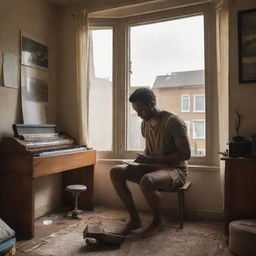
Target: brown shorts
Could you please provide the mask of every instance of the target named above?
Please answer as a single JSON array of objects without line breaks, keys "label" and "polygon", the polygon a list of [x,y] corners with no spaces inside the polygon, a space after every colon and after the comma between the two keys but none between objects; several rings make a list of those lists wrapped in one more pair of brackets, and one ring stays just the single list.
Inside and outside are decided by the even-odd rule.
[{"label": "brown shorts", "polygon": [[153,172],[162,171],[166,172],[166,173],[169,177],[170,183],[170,187],[166,189],[166,191],[170,191],[185,184],[187,177],[187,173],[183,170],[179,168],[175,167],[168,167],[161,165],[151,165],[135,163],[129,163],[128,166],[131,172],[133,169],[133,176],[127,177],[127,179],[133,182],[139,183],[140,180],[145,174]]},{"label": "brown shorts", "polygon": [[169,174],[170,178],[170,188],[166,191],[170,190],[170,191],[177,188],[178,187],[180,187],[184,185],[186,181],[186,175],[183,170],[173,167],[175,168],[163,168],[159,170],[164,170]]}]

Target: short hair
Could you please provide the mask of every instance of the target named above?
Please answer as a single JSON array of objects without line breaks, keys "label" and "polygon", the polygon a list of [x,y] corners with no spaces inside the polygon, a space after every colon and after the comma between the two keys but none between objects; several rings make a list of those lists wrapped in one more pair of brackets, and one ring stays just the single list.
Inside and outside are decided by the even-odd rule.
[{"label": "short hair", "polygon": [[129,100],[132,103],[137,102],[141,102],[147,105],[151,102],[154,102],[152,103],[156,104],[156,97],[154,93],[151,89],[143,87],[139,88],[138,88],[130,95]]}]

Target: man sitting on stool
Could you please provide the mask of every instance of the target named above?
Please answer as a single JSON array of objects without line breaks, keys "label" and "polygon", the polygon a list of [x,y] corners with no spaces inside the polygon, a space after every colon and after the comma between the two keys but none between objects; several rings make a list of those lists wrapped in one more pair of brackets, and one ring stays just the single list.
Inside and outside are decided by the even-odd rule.
[{"label": "man sitting on stool", "polygon": [[127,180],[139,184],[146,200],[153,212],[153,219],[151,224],[143,231],[143,236],[150,236],[156,234],[161,228],[162,224],[160,212],[160,195],[159,190],[169,190],[185,184],[187,176],[187,165],[186,160],[190,159],[191,152],[185,123],[176,115],[167,111],[159,110],[156,106],[156,97],[151,89],[145,88],[138,88],[130,95],[129,100],[132,104],[133,108],[139,117],[143,120],[141,126],[142,135],[145,139],[146,143],[144,154],[138,154],[133,164],[123,164],[112,167],[110,175],[113,185],[118,195],[126,207],[130,216],[130,220],[122,232],[122,234],[126,234],[131,230],[137,229],[141,227],[142,223],[136,208],[130,191],[127,185]]}]

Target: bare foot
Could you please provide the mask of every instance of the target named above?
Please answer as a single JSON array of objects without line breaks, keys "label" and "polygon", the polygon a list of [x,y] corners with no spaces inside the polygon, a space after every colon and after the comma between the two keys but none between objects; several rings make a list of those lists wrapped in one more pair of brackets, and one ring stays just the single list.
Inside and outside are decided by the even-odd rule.
[{"label": "bare foot", "polygon": [[142,232],[141,237],[144,238],[150,237],[155,235],[164,229],[164,227],[161,221],[154,221]]},{"label": "bare foot", "polygon": [[127,223],[125,227],[121,232],[122,235],[126,235],[127,234],[132,230],[138,229],[142,227],[142,224],[140,219],[138,220],[131,220]]}]

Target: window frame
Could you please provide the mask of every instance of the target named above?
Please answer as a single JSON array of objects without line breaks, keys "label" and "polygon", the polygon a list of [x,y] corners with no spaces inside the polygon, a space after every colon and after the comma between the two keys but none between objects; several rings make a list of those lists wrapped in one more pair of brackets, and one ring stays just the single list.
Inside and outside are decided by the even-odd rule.
[{"label": "window frame", "polygon": [[[115,49],[120,46],[118,45],[120,44],[119,40],[117,40],[119,36],[118,34],[120,30],[118,27],[120,26],[119,21],[118,19],[93,18],[89,19],[89,30],[98,29],[105,29],[112,28],[113,34],[112,32],[113,38],[113,46],[112,69],[113,67],[112,76],[112,93],[113,97],[112,102],[112,106],[113,110],[112,111],[113,115],[112,122],[113,131],[112,136],[112,151],[97,151],[97,154],[99,158],[105,159],[109,159],[118,158],[119,156],[119,150],[118,145],[119,137],[119,133],[115,132],[117,131],[120,124],[114,121],[114,118],[118,116],[117,112],[117,108],[118,102],[117,104],[118,96],[118,88],[117,83],[119,80],[118,74],[120,71],[117,65],[116,64],[118,60],[117,52]],[[122,106],[119,107],[122,108]]]},{"label": "window frame", "polygon": [[[205,107],[206,103],[205,100],[205,94],[193,94],[193,112],[196,113],[205,113]],[[204,98],[204,109],[202,110],[196,110],[196,97],[199,96],[203,96]]]},{"label": "window frame", "polygon": [[[190,111],[190,95],[188,94],[182,94],[181,97],[181,112],[184,113],[189,113]],[[185,110],[183,109],[184,105],[183,101],[184,97],[187,97],[188,99],[188,110]]]},{"label": "window frame", "polygon": [[205,72],[205,112],[206,116],[205,121],[206,155],[202,157],[192,157],[189,162],[191,164],[200,164],[205,165],[214,164],[218,165],[218,145],[212,145],[210,141],[216,141],[218,137],[218,128],[211,129],[211,123],[216,123],[217,111],[211,108],[212,101],[210,95],[215,93],[216,90],[214,82],[216,82],[216,54],[215,35],[212,31],[216,32],[215,21],[215,13],[214,6],[209,3],[203,3],[198,5],[164,10],[152,13],[144,14],[128,17],[112,19],[108,18],[90,18],[90,28],[96,25],[104,27],[105,25],[113,26],[113,110],[113,152],[98,152],[98,159],[133,159],[136,155],[134,151],[126,151],[126,145],[127,129],[126,124],[127,118],[129,74],[129,27],[137,25],[145,24],[194,16],[199,15],[204,15],[204,52],[205,64],[204,68]]}]

